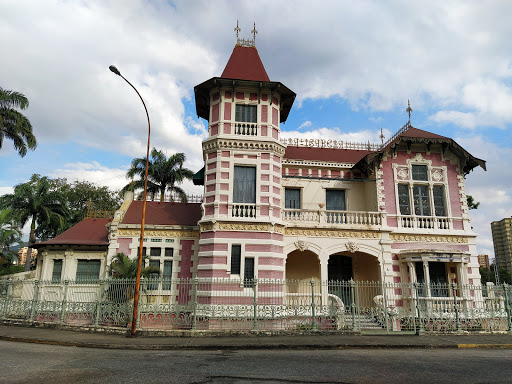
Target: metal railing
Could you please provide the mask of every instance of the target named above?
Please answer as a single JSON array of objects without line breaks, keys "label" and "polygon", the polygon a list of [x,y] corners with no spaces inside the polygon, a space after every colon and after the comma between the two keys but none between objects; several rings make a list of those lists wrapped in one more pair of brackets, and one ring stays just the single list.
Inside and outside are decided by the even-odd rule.
[{"label": "metal railing", "polygon": [[[400,332],[505,331],[511,331],[512,291],[509,285],[495,286],[491,284],[486,286],[446,284],[425,286],[421,284],[348,281],[292,280],[276,280],[262,279],[245,281],[229,279],[146,279],[142,280],[137,329],[241,330],[308,330],[313,329],[330,330]],[[106,279],[93,281],[71,281],[57,282],[32,280],[26,281],[0,280],[0,317],[7,319],[22,319],[30,321],[95,326],[130,327],[135,280]]]}]

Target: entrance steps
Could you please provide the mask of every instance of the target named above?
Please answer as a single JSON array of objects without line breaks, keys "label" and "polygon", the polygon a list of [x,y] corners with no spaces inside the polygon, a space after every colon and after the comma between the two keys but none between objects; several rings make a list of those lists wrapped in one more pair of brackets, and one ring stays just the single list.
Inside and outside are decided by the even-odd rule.
[{"label": "entrance steps", "polygon": [[[356,314],[353,319],[353,316],[351,312],[346,312],[344,319],[344,327],[349,329],[372,330],[381,330],[385,329],[385,326],[381,325],[373,315],[367,314]],[[353,325],[353,320],[355,320],[355,328]]]}]

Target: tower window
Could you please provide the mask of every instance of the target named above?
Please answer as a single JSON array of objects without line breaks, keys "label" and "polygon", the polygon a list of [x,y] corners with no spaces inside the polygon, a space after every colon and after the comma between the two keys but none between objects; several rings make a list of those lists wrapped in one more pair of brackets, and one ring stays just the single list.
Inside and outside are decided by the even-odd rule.
[{"label": "tower window", "polygon": [[256,204],[256,168],[254,167],[235,166],[234,169],[233,197],[233,203],[243,203]]},{"label": "tower window", "polygon": [[257,106],[255,105],[236,105],[235,121],[240,122],[245,122],[256,123],[257,121]]}]

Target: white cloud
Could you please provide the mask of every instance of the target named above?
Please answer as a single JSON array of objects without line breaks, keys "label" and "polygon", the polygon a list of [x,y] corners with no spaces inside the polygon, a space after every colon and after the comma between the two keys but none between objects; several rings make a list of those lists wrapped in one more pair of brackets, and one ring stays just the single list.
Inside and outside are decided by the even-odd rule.
[{"label": "white cloud", "polygon": [[306,121],[300,125],[297,129],[299,130],[303,128],[306,128],[312,126],[312,122],[308,120]]}]

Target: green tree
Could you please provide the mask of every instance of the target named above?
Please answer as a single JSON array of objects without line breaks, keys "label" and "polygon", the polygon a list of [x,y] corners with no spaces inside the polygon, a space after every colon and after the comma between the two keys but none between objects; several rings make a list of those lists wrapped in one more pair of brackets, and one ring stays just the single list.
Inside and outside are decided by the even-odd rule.
[{"label": "green tree", "polygon": [[[183,202],[187,202],[187,197],[185,192],[176,184],[180,184],[185,180],[192,180],[194,173],[190,170],[182,166],[185,161],[185,157],[184,153],[177,153],[167,158],[164,153],[153,148],[151,152],[148,168],[148,192],[151,194],[160,193],[160,201],[164,201],[164,195],[166,191],[170,192],[177,195],[179,200]],[[131,166],[127,173],[127,178],[134,179],[132,178],[137,175],[141,178],[123,187],[123,191],[134,189],[139,190],[144,188],[145,168],[146,158],[135,158],[132,162]]]},{"label": "green tree", "polygon": [[60,192],[64,197],[66,206],[68,210],[68,214],[62,227],[53,225],[49,222],[38,226],[36,233],[36,237],[45,240],[55,237],[61,232],[70,228],[82,220],[85,216],[87,212],[89,203],[94,209],[113,212],[118,209],[121,203],[121,199],[117,191],[113,191],[105,186],[98,186],[91,182],[76,180],[72,182],[68,182],[66,178],[60,178],[56,179],[49,179],[51,189]]},{"label": "green tree", "polygon": [[9,249],[14,244],[20,244],[22,234],[20,229],[15,224],[12,218],[12,211],[9,209],[5,209],[0,211],[0,275],[2,275],[20,272],[24,269],[22,266],[14,265],[13,261],[15,256],[15,253]]},{"label": "green tree", "polygon": [[[492,282],[496,284],[496,277],[495,273],[496,263],[492,263],[490,269],[484,267],[480,267],[481,283],[485,285],[488,282]],[[510,272],[503,268],[499,268],[498,275],[500,284],[506,283],[508,284],[512,284],[512,280]]]},{"label": "green tree", "polygon": [[470,210],[475,209],[477,209],[480,204],[480,202],[475,202],[473,197],[471,195],[467,195],[467,203],[468,207]]},{"label": "green tree", "polygon": [[[30,181],[15,186],[13,194],[4,195],[0,197],[0,209],[11,209],[17,223],[21,227],[30,222],[30,233],[27,254],[30,255],[32,246],[36,241],[35,231],[39,225],[49,225],[63,227],[68,213],[64,196],[59,192],[51,189],[50,183],[47,177],[41,177],[38,175],[33,175]],[[25,262],[25,271],[30,270],[31,262]]]},{"label": "green tree", "polygon": [[29,105],[29,100],[21,93],[0,88],[0,150],[2,147],[4,138],[12,140],[14,147],[21,157],[25,156],[28,149],[34,150],[37,146],[37,142],[32,130],[32,126],[29,120],[15,108],[25,110]]}]

